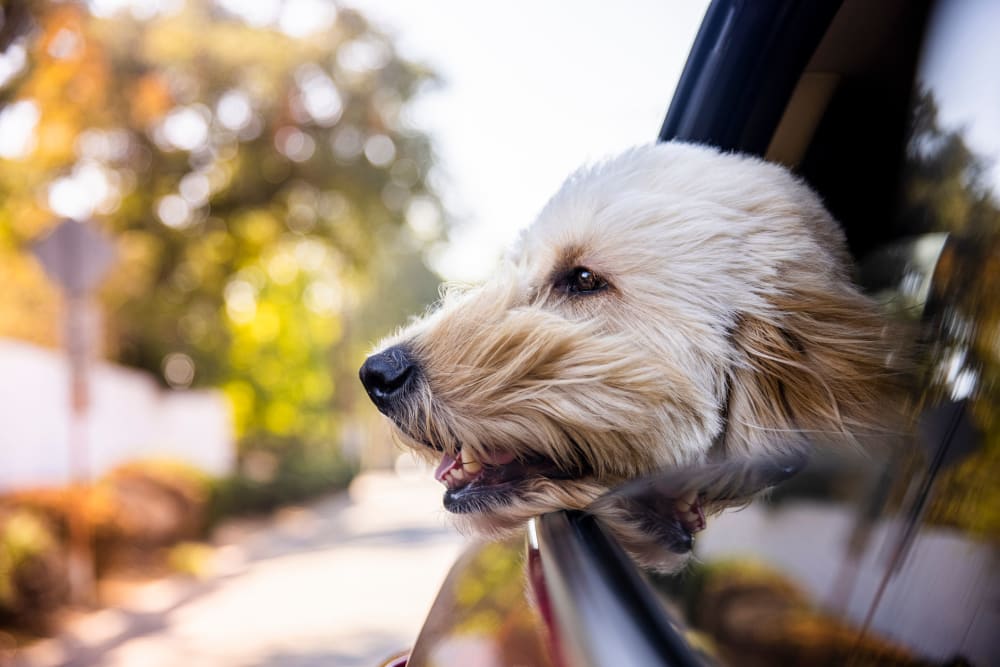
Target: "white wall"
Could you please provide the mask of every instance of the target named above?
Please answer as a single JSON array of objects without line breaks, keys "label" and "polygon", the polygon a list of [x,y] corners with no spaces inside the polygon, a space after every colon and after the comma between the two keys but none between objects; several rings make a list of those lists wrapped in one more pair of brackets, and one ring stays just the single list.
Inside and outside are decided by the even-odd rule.
[{"label": "white wall", "polygon": [[[121,463],[135,459],[165,457],[185,461],[209,473],[223,474],[231,470],[235,459],[234,437],[228,404],[219,391],[162,391],[148,374],[103,362],[92,363],[89,370],[90,408],[83,432],[87,452],[86,463],[92,479]],[[69,404],[68,369],[65,356],[59,351],[0,338],[0,490],[64,483],[70,479],[69,451],[72,428]]]}]

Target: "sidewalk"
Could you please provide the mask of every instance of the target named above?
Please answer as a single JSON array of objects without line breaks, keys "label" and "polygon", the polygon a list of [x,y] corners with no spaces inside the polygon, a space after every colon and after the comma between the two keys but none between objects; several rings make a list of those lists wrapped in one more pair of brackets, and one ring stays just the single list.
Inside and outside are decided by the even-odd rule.
[{"label": "sidewalk", "polygon": [[73,621],[61,636],[35,645],[15,658],[17,667],[69,666],[218,667],[308,667],[326,665],[349,667],[376,665],[391,653],[410,647],[441,582],[464,542],[449,525],[441,504],[441,487],[427,474],[415,479],[401,478],[392,473],[368,473],[357,478],[348,493],[304,507],[285,510],[265,524],[232,523],[217,533],[214,575],[202,582],[176,577],[144,584],[123,605],[94,612]]}]

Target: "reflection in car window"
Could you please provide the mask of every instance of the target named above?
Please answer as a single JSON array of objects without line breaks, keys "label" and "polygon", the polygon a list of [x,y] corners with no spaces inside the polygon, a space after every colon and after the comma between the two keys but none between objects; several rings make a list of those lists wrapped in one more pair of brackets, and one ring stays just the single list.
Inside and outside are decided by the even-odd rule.
[{"label": "reflection in car window", "polygon": [[902,184],[899,216],[903,225],[911,234],[945,233],[949,234],[934,272],[926,312],[928,345],[929,400],[967,401],[971,426],[982,434],[962,458],[944,469],[929,498],[927,521],[957,527],[989,540],[1000,538],[1000,426],[1000,291],[997,287],[1000,276],[1000,146],[1000,78],[995,75],[995,65],[1000,62],[1000,43],[993,30],[1000,22],[1000,4],[986,0],[940,3],[931,21],[916,84]]},{"label": "reflection in car window", "polygon": [[[967,0],[963,2],[939,2],[926,39],[918,80],[925,95],[935,99],[940,126],[960,134],[967,149],[981,157],[1000,155],[1000,78],[996,74],[996,66],[1000,61],[1000,44],[995,31],[1000,23],[1000,5],[993,0]],[[1000,160],[986,160],[984,172],[978,175],[995,193],[1000,192]]]}]

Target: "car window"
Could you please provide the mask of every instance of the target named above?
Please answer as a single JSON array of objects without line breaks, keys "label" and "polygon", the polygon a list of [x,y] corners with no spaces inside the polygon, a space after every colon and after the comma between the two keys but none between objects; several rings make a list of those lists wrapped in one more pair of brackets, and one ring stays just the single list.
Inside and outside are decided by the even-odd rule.
[{"label": "car window", "polygon": [[995,604],[1000,585],[995,566],[1000,529],[1000,139],[1000,79],[994,74],[1000,62],[1000,43],[989,30],[1000,23],[1000,5],[985,0],[957,3],[844,3],[796,85],[765,155],[796,170],[816,189],[844,228],[858,265],[858,279],[918,336],[914,437],[887,459],[814,461],[806,471],[778,488],[769,506],[757,504],[711,521],[694,546],[700,562],[685,575],[660,582],[686,610],[689,622],[709,636],[724,659],[736,664],[806,664],[839,656],[906,664],[962,658],[974,664],[1000,664],[1000,645],[992,636],[1000,621]]}]

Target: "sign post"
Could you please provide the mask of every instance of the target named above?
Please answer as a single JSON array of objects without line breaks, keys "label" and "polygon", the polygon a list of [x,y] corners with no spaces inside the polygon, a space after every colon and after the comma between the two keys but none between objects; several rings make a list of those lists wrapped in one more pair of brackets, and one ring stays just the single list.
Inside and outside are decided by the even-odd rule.
[{"label": "sign post", "polygon": [[89,407],[88,365],[90,354],[95,344],[95,331],[88,321],[88,298],[114,263],[115,252],[113,243],[90,223],[64,220],[46,237],[34,245],[33,251],[48,276],[61,288],[65,303],[64,337],[69,373],[69,400],[70,422],[68,445],[69,472],[75,497],[68,517],[70,546],[68,570],[71,599],[78,603],[87,604],[93,600],[94,584],[94,569],[89,521],[86,517],[90,471],[87,437],[87,414]]}]

